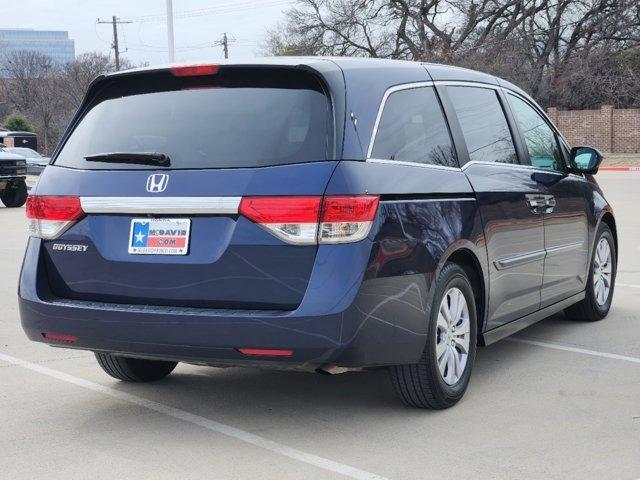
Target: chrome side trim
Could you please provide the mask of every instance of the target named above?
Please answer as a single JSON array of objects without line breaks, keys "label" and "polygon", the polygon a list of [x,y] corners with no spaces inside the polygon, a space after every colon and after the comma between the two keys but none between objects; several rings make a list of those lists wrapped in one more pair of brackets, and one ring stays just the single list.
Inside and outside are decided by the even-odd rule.
[{"label": "chrome side trim", "polygon": [[569,251],[581,248],[585,243],[581,241],[582,242],[577,242],[546,248],[547,256],[551,256],[559,253],[563,253]]},{"label": "chrome side trim", "polygon": [[240,203],[242,197],[105,197],[89,196],[80,198],[82,209],[87,213],[108,214],[188,214],[192,215],[199,214],[237,214]]},{"label": "chrome side trim", "polygon": [[479,82],[468,81],[440,80],[437,81],[433,81],[434,85],[457,86],[463,86],[481,88],[485,88],[495,90],[500,90],[505,89],[499,85]]},{"label": "chrome side trim", "polygon": [[503,259],[495,260],[494,265],[497,270],[502,270],[519,266],[532,262],[543,259],[546,255],[546,250],[541,250],[537,251]]},{"label": "chrome side trim", "polygon": [[462,170],[466,170],[469,166],[476,165],[487,165],[496,167],[521,169],[563,176],[565,175],[561,172],[552,170],[548,170],[536,167],[532,165],[515,164],[507,163],[496,162],[480,161],[471,161],[462,166]]},{"label": "chrome side trim", "polygon": [[584,245],[584,242],[574,242],[572,243],[546,248],[543,250],[533,252],[494,261],[494,265],[497,270],[501,270],[518,266],[561,253],[580,248]]},{"label": "chrome side trim", "polygon": [[[524,101],[540,113],[554,132],[568,145],[568,143],[562,134],[542,109],[527,98],[523,97],[520,93],[503,86],[486,83],[469,81],[456,81],[440,80],[438,81],[430,81],[409,83],[393,86],[386,90],[378,110],[375,123],[367,150],[366,159],[367,162],[399,164],[402,165],[453,170],[460,170],[464,171],[469,165],[478,164],[482,164],[510,168],[522,168],[534,171],[562,176],[568,175],[563,172],[538,168],[532,165],[514,164],[509,164],[494,162],[471,161],[467,163],[460,168],[443,166],[429,165],[412,162],[370,158],[382,115],[388,98],[392,93],[403,90],[441,85],[446,86],[462,86],[484,88],[498,91],[499,90],[519,98]],[[583,176],[570,173],[569,175],[587,181]]]},{"label": "chrome side trim", "polygon": [[384,94],[378,110],[375,123],[367,150],[366,158],[367,162],[371,156],[373,146],[378,130],[379,125],[384,108],[388,98],[392,93],[403,90],[434,86],[434,82],[430,81],[423,82],[418,82],[403,84],[391,87],[386,90]]},{"label": "chrome side trim", "polygon": [[454,171],[460,172],[462,170],[458,167],[454,167],[437,165],[406,161],[400,161],[385,159],[381,159],[369,158],[365,161],[372,163],[377,163],[395,165],[401,165],[415,167],[433,169],[443,170]]}]

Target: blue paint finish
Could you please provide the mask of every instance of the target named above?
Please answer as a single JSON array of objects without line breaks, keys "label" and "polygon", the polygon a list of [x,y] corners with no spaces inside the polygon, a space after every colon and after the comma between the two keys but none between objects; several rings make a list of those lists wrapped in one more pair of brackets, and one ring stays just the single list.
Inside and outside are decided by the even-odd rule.
[{"label": "blue paint finish", "polygon": [[148,176],[154,173],[163,173],[163,170],[124,170],[118,171],[78,170],[51,165],[42,173],[34,193],[52,195],[103,196],[134,196],[138,197],[153,196],[227,196],[250,195],[276,195],[285,193],[291,195],[321,195],[338,162],[329,161],[256,168],[204,170],[175,170],[165,171],[170,177],[166,190],[161,193],[148,193],[145,188]]},{"label": "blue paint finish", "polygon": [[[604,212],[611,210],[592,177],[562,176],[557,180],[525,168],[471,164],[463,170],[363,162],[383,93],[393,85],[432,80],[476,81],[513,87],[482,73],[433,65],[385,60],[319,59],[264,60],[264,65],[311,69],[323,77],[330,91],[338,129],[336,155],[333,161],[260,168],[211,170],[171,170],[168,188],[161,194],[148,194],[145,189],[147,175],[164,170],[124,171],[86,171],[50,166],[43,172],[36,193],[41,195],[150,196],[342,195],[378,194],[382,198],[369,236],[358,243],[291,247],[240,215],[192,216],[190,252],[184,257],[128,255],[130,215],[88,215],[55,241],[29,239],[20,280],[19,302],[22,325],[30,339],[43,342],[42,331],[69,334],[79,337],[73,347],[147,357],[217,363],[271,365],[333,364],[356,367],[415,363],[423,352],[437,277],[451,256],[466,255],[478,269],[478,293],[484,330],[496,327],[540,306],[544,278],[539,264],[528,264],[507,274],[496,271],[494,260],[545,247],[545,242],[560,241],[561,233],[587,227],[590,256],[594,233]],[[534,217],[525,207],[524,193],[551,192],[560,200],[556,215]],[[237,347],[293,348],[293,358],[257,361],[238,354]],[[88,245],[84,254],[52,249],[55,242]],[[454,131],[459,156],[467,151]],[[545,221],[555,223],[548,236],[543,235]],[[555,258],[553,268],[562,272],[563,258]],[[352,110],[358,121],[356,127],[349,117]],[[109,78],[138,74],[118,73]]]},{"label": "blue paint finish", "polygon": [[357,128],[349,117],[345,122],[344,148],[342,154],[342,159],[364,159],[371,137],[379,107],[385,92],[390,86],[408,83],[430,81],[429,76],[419,63],[383,60],[364,61],[355,59],[336,59],[337,64],[343,69],[347,92],[346,99],[346,113],[348,117],[352,111],[357,119]]},{"label": "blue paint finish", "polygon": [[498,85],[498,79],[491,75],[484,73],[459,67],[450,66],[435,64],[424,64],[424,65],[430,76],[435,81],[460,81],[486,83],[494,85]]},{"label": "blue paint finish", "polygon": [[365,193],[391,195],[403,195],[422,194],[429,196],[446,194],[461,195],[473,195],[473,190],[468,180],[462,172],[458,170],[427,168],[419,166],[397,165],[386,163],[343,161],[337,167],[327,188],[326,194]]}]

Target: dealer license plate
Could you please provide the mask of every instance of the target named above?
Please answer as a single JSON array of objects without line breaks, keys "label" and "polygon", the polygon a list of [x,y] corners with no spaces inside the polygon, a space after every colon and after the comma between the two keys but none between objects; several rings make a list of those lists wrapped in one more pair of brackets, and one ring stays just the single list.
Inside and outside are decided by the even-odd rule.
[{"label": "dealer license plate", "polygon": [[134,218],[131,223],[128,251],[131,254],[162,255],[185,255],[188,253],[191,219],[162,218],[164,219]]}]

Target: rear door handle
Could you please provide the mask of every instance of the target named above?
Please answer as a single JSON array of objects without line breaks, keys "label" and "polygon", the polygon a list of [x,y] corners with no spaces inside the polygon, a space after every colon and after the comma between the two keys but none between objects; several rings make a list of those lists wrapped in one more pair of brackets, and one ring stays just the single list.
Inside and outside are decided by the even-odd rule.
[{"label": "rear door handle", "polygon": [[553,195],[527,194],[526,199],[527,206],[531,209],[534,214],[540,214],[540,208],[544,208],[544,213],[551,213],[556,205],[556,200]]},{"label": "rear door handle", "polygon": [[527,206],[531,209],[534,214],[540,213],[539,208],[546,206],[546,198],[542,195],[536,195],[528,194],[525,196],[526,200]]}]

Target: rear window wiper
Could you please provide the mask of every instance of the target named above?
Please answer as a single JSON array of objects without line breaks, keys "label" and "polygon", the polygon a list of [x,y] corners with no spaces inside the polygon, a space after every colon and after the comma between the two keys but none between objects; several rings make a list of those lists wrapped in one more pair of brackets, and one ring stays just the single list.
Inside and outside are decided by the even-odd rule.
[{"label": "rear window wiper", "polygon": [[102,153],[85,156],[85,160],[92,162],[123,163],[130,164],[149,165],[167,167],[171,165],[170,158],[166,155],[161,153],[145,152],[132,153],[122,152],[112,152],[108,153]]}]

